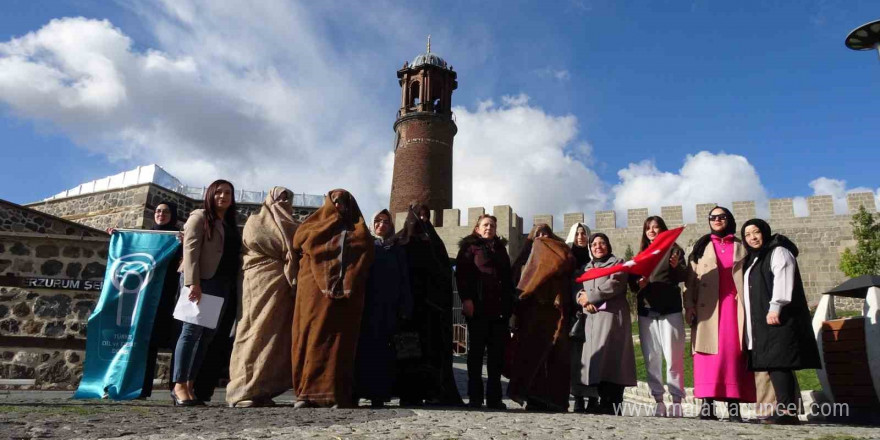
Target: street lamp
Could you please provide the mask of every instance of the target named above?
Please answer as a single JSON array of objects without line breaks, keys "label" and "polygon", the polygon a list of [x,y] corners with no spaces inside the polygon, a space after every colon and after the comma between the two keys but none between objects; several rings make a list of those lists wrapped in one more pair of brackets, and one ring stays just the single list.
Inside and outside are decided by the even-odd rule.
[{"label": "street lamp", "polygon": [[848,48],[859,51],[870,50],[877,50],[880,57],[880,20],[867,23],[855,29],[847,36],[845,43]]}]

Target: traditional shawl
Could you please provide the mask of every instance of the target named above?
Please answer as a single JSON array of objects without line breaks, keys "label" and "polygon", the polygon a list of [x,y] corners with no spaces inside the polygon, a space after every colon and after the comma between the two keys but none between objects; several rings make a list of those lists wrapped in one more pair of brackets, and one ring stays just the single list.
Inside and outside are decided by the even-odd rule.
[{"label": "traditional shawl", "polygon": [[[297,259],[291,251],[292,239],[298,224],[292,217],[292,192],[283,187],[274,187],[266,198],[259,212],[249,217],[243,231],[243,263],[242,316],[238,323],[230,363],[230,381],[227,387],[227,402],[232,404],[245,400],[269,399],[291,389],[291,329],[294,305]],[[279,201],[286,192],[287,201]]]},{"label": "traditional shawl", "polygon": [[[298,399],[325,406],[337,404],[341,407],[352,406],[354,364],[363,308],[366,283],[375,251],[372,238],[354,198],[346,190],[335,190],[328,193],[322,206],[299,226],[293,240],[293,250],[302,256],[297,279],[298,283],[293,323],[292,360],[293,387]],[[341,214],[334,205],[334,198],[347,207]]]},{"label": "traditional shawl", "polygon": [[[573,254],[577,262],[576,269],[580,269],[591,260],[591,256],[589,248],[589,238],[591,234],[590,228],[585,223],[575,223],[570,229],[565,241],[571,248]],[[588,242],[586,247],[578,247],[575,243],[576,234],[578,228],[584,228],[586,237]]]},{"label": "traditional shawl", "polygon": [[[390,212],[388,209],[381,209],[373,214],[369,226],[371,232],[375,238],[385,244],[386,241],[390,241],[391,237],[394,235],[395,226],[394,225],[394,221]],[[380,214],[384,214],[388,217],[390,224],[390,235],[387,237],[380,237],[375,230],[374,225],[376,219]],[[392,243],[388,242],[387,245],[391,245]]]},{"label": "traditional shawl", "polygon": [[530,254],[524,267],[517,288],[520,293],[516,311],[517,328],[514,332],[513,342],[514,346],[508,371],[511,380],[508,389],[508,396],[522,405],[526,400],[540,406],[555,410],[566,410],[568,405],[570,362],[568,335],[568,309],[570,300],[571,276],[575,261],[567,245],[560,239],[550,236],[533,240]]}]

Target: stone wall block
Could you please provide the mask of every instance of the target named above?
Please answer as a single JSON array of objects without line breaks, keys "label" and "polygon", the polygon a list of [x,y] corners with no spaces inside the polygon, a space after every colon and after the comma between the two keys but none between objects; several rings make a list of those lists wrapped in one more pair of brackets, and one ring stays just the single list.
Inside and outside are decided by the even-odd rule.
[{"label": "stone wall block", "polygon": [[863,192],[859,193],[851,193],[847,194],[847,204],[849,215],[858,212],[860,206],[864,206],[867,211],[875,214],[877,211],[876,201],[873,193],[869,192]]},{"label": "stone wall block", "polygon": [[627,212],[627,227],[634,228],[641,228],[645,220],[648,216],[649,212],[647,208],[641,208],[637,209],[629,209]]},{"label": "stone wall block", "polygon": [[57,260],[52,259],[46,261],[41,265],[40,272],[42,275],[49,276],[55,276],[61,273],[64,264]]},{"label": "stone wall block", "polygon": [[81,277],[83,279],[102,279],[104,276],[107,267],[103,264],[95,262],[92,262],[87,264],[82,272]]},{"label": "stone wall block", "polygon": [[682,206],[665,206],[661,208],[661,216],[664,220],[668,227],[672,228],[683,224],[683,210]]},{"label": "stone wall block", "polygon": [[784,198],[780,199],[772,199],[769,201],[770,215],[770,220],[781,220],[794,218],[794,214],[793,199],[789,198]]},{"label": "stone wall block", "polygon": [[508,205],[497,205],[493,207],[493,214],[497,219],[497,227],[499,231],[504,230],[508,230],[513,227],[514,216],[512,208]]},{"label": "stone wall block", "polygon": [[548,224],[552,230],[553,228],[553,215],[547,214],[537,214],[533,216],[533,226],[542,223]]},{"label": "stone wall block", "polygon": [[735,201],[732,206],[732,210],[735,217],[740,223],[744,223],[746,221],[757,217],[755,201]]},{"label": "stone wall block", "polygon": [[707,218],[711,211],[718,204],[713,202],[711,203],[701,203],[696,205],[696,218],[698,224],[705,224]]},{"label": "stone wall block", "polygon": [[460,209],[443,209],[443,227],[460,227]]},{"label": "stone wall block", "polygon": [[829,195],[822,195],[818,196],[807,197],[808,212],[810,217],[828,217],[834,215],[833,198]]},{"label": "stone wall block", "polygon": [[37,299],[34,304],[34,314],[38,317],[46,319],[53,318],[64,318],[71,313],[71,300],[68,296],[61,294],[50,296],[42,296]]},{"label": "stone wall block", "polygon": [[579,223],[584,223],[584,217],[585,219],[584,213],[565,213],[563,219],[563,233],[567,234],[573,225]]},{"label": "stone wall block", "polygon": [[44,244],[36,246],[36,256],[39,258],[54,258],[60,256],[60,251],[57,245],[51,244]]},{"label": "stone wall block", "polygon": [[467,226],[473,227],[476,226],[477,220],[479,217],[485,213],[485,209],[482,207],[473,207],[468,209],[468,221]]},{"label": "stone wall block", "polygon": [[595,216],[595,225],[596,229],[603,231],[607,231],[616,228],[616,212],[612,210],[608,211],[596,211]]}]

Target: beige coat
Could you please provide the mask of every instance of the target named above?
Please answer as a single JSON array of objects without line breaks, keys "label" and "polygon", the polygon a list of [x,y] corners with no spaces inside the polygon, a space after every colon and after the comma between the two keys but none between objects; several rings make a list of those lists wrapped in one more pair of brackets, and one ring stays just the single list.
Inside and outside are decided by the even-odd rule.
[{"label": "beige coat", "polygon": [[183,257],[179,271],[184,274],[184,285],[188,286],[199,283],[200,279],[209,279],[214,276],[222,256],[224,244],[224,231],[222,218],[215,221],[211,240],[206,239],[204,223],[205,219],[204,208],[192,211],[184,226]]},{"label": "beige coat", "polygon": [[[710,241],[706,248],[701,260],[689,262],[688,273],[683,296],[685,309],[692,308],[696,310],[697,316],[696,328],[692,328],[692,351],[707,354],[718,354],[719,292],[719,280],[716,254],[713,245]],[[744,290],[743,277],[745,269],[744,265],[747,253],[741,241],[734,238],[734,254],[733,277],[737,293],[738,327],[740,338],[740,348],[743,348],[745,314],[743,294]]]}]

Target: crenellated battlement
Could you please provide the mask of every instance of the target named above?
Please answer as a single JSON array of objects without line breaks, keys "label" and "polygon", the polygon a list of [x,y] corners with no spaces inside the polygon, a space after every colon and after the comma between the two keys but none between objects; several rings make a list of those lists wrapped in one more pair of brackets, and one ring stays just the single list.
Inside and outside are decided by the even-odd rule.
[{"label": "crenellated battlement", "polygon": [[[795,217],[795,198],[770,199],[763,207],[752,201],[735,201],[730,207],[740,225],[750,218],[766,216],[774,232],[786,235],[796,243],[800,250],[798,260],[807,293],[811,302],[815,303],[821,293],[829,290],[844,280],[844,276],[837,268],[840,255],[844,249],[855,245],[850,224],[852,214],[862,206],[871,212],[878,212],[873,193],[867,192],[847,194],[847,214],[835,214],[833,197],[827,195],[806,197],[807,216]],[[658,213],[646,208],[628,209],[626,225],[618,225],[616,212],[612,210],[595,212],[591,232],[602,232],[608,235],[616,255],[623,257],[628,247],[638,253],[644,219],[651,215],[660,215],[670,228],[687,226],[677,242],[689,253],[696,239],[709,232],[704,219],[716,203],[700,203],[695,206],[698,222],[685,224],[683,206],[663,206]],[[487,211],[482,207],[468,208],[464,219],[459,208],[432,212],[432,221],[445,244],[450,258],[457,256],[459,240],[473,231],[478,217]],[[527,228],[520,217],[506,204],[492,207],[492,211],[498,220],[498,234],[509,240],[508,251],[512,259],[516,258],[532,225],[542,223],[558,226],[552,214],[536,214]],[[585,213],[565,213],[561,223],[562,229],[553,228],[555,233],[564,238],[574,223],[587,223]],[[397,213],[395,223],[399,229],[404,223],[405,213]]]},{"label": "crenellated battlement", "polygon": [[[806,202],[808,210],[808,215],[803,217],[795,217],[794,198],[770,199],[767,204],[767,209],[762,211],[769,213],[768,221],[785,221],[793,219],[826,219],[837,216],[848,217],[857,211],[861,205],[871,212],[876,212],[877,208],[873,192],[847,194],[848,214],[835,214],[832,195],[824,195],[807,197]],[[683,206],[662,206],[659,213],[650,212],[648,208],[636,208],[627,210],[627,223],[623,228],[641,228],[644,219],[651,215],[660,215],[670,228],[684,225]],[[735,201],[730,208],[736,218],[742,221],[759,216],[756,201]],[[612,229],[618,229],[617,214],[615,210],[596,211],[594,216],[595,229],[605,231]],[[583,213],[565,213],[563,221],[563,231],[567,231],[575,222],[583,222],[586,217]],[[694,206],[698,218],[708,214],[709,210],[717,205],[714,203],[700,203]],[[538,214],[533,217],[533,224],[541,223],[554,224],[554,216],[550,214]]]}]

